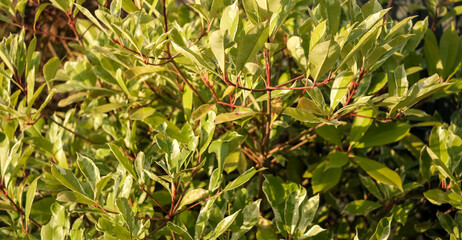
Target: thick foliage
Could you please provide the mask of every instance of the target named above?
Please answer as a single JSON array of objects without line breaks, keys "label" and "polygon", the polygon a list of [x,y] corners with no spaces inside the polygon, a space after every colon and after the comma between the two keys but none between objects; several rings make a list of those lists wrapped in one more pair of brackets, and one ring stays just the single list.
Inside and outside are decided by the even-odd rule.
[{"label": "thick foliage", "polygon": [[100,0],[96,1],[52,0],[48,3],[23,0],[2,0],[0,4],[4,38],[0,43],[0,211],[0,238],[57,239],[374,239],[462,238],[462,200],[460,180],[462,175],[462,129],[459,92],[461,87],[462,41],[454,24],[462,8],[453,4],[458,1],[429,0],[422,4],[404,7],[411,16],[416,10],[422,15],[395,20],[396,9],[403,10],[396,2],[371,0],[366,2],[327,0],[207,0],[185,1],[163,0]]}]

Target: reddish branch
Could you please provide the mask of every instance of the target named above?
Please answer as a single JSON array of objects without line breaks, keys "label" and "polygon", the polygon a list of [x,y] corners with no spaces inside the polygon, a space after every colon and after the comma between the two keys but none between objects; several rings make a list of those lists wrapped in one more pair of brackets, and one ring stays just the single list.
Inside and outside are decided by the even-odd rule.
[{"label": "reddish branch", "polygon": [[[282,84],[273,87],[271,86],[259,89],[256,89],[244,87],[240,85],[234,84],[228,79],[227,75],[225,75],[222,79],[226,84],[226,85],[235,87],[246,91],[255,92],[266,92],[280,90],[301,90],[312,89],[321,85],[324,85],[328,83],[332,78],[330,76],[323,81],[318,83],[314,83],[314,84],[310,86],[298,87],[281,87],[283,86],[303,78],[307,76],[303,74]],[[237,77],[240,78],[240,76]]]},{"label": "reddish branch", "polygon": [[359,84],[364,77],[366,73],[366,71],[365,70],[361,68],[358,78],[353,79],[353,80],[350,84],[348,90],[347,99],[345,105],[346,106],[349,104],[354,94],[357,92]]},{"label": "reddish branch", "polygon": [[139,186],[139,188],[147,194],[155,203],[160,209],[166,213],[168,213],[168,211],[160,205],[157,201],[152,195],[149,191],[146,190],[143,186]]},{"label": "reddish branch", "polygon": [[[25,230],[23,224],[23,220],[25,213],[25,211],[12,200],[8,195],[7,191],[3,186],[3,181],[2,179],[2,184],[0,187],[0,194],[10,202],[10,203],[18,214],[20,215],[21,219],[21,225],[23,226],[23,230],[26,234],[27,232],[27,225]],[[36,226],[39,228],[43,227],[31,217],[29,215],[29,220]]]}]

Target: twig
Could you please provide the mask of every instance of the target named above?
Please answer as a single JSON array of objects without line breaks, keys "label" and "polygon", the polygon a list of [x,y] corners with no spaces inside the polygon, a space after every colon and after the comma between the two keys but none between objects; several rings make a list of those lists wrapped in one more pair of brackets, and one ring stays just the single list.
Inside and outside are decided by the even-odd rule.
[{"label": "twig", "polygon": [[168,214],[168,211],[159,204],[151,194],[150,192],[146,190],[143,186],[139,186],[140,189],[146,193],[147,193],[150,198],[155,202],[157,206],[161,209],[167,214]]},{"label": "twig", "polygon": [[62,124],[56,121],[50,117],[51,118],[47,118],[44,114],[40,115],[44,118],[49,120],[53,122],[62,128],[71,133],[75,135],[75,136],[92,144],[99,144],[83,136],[72,130],[68,128]]},{"label": "twig", "polygon": [[170,220],[165,220],[162,224],[153,231],[150,233],[145,237],[142,239],[147,239],[154,234],[163,228],[169,221]]}]

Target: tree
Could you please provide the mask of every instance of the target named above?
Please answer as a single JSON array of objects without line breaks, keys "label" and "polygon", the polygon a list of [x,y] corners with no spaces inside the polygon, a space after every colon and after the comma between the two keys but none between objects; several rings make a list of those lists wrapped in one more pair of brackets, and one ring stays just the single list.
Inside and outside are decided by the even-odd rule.
[{"label": "tree", "polygon": [[53,0],[48,3],[8,0],[0,6],[5,35],[0,45],[1,100],[0,104],[1,236],[14,238],[71,239],[311,239],[405,239],[423,237],[460,239],[461,217],[462,134],[460,120],[460,68],[462,64],[462,41],[455,26],[459,9],[452,1],[426,1],[424,6],[413,6],[422,12],[419,18],[411,17],[395,20],[391,10],[398,7],[393,2],[317,1],[277,0],[259,1],[204,0],[188,1],[159,0],[138,1],[75,1]]}]

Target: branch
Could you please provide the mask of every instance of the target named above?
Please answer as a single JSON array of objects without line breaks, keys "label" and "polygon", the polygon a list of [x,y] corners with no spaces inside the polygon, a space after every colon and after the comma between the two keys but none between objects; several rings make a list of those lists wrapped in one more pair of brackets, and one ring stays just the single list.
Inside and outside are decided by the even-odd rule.
[{"label": "branch", "polygon": [[[328,77],[323,81],[319,83],[316,83],[310,86],[298,87],[288,87],[284,88],[280,86],[282,85],[283,86],[289,83],[286,83],[288,82],[273,87],[269,86],[259,89],[247,88],[240,85],[233,84],[233,83],[229,81],[228,77],[225,75],[222,79],[226,84],[226,85],[235,87],[246,91],[255,92],[264,92],[280,90],[301,90],[312,89],[321,85],[325,85],[325,84],[329,83],[329,81],[333,79],[332,77]],[[305,73],[293,79],[288,81],[289,82],[293,82],[297,80],[301,79],[305,77]]]},{"label": "branch", "polygon": [[159,204],[151,194],[150,192],[146,190],[143,186],[139,186],[140,189],[146,193],[147,193],[150,198],[155,202],[157,206],[161,209],[167,214],[168,214],[168,211]]}]

